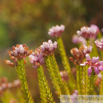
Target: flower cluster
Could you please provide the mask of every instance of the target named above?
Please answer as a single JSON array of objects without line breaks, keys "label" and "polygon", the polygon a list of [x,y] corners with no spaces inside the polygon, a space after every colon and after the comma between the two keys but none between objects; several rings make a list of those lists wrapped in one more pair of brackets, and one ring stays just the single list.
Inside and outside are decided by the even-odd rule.
[{"label": "flower cluster", "polygon": [[94,57],[91,59],[89,55],[90,54],[86,54],[86,62],[85,62],[82,64],[79,65],[83,66],[88,65],[89,66],[88,71],[88,75],[91,76],[92,70],[93,72],[93,69],[95,74],[99,74],[99,71],[103,71],[103,67],[102,64],[103,66],[103,61],[99,61],[99,57]]},{"label": "flower cluster", "polygon": [[37,68],[44,63],[44,57],[48,56],[48,55],[52,54],[57,47],[57,43],[55,40],[54,44],[51,40],[48,40],[48,42],[43,42],[43,43],[40,47],[35,50],[35,52],[33,52],[30,56],[29,54],[29,58],[32,65],[33,63],[33,67],[36,68]]},{"label": "flower cluster", "polygon": [[44,59],[43,54],[40,49],[36,49],[34,53],[33,51],[31,55],[29,55],[29,59],[31,63],[32,65],[33,63],[33,68],[37,68],[38,67],[44,63]]},{"label": "flower cluster", "polygon": [[[32,53],[32,50],[30,50],[28,51],[28,47],[25,44],[22,45],[21,43],[20,45],[17,44],[16,47],[14,46],[13,46],[11,51],[8,51],[9,55],[12,61],[13,59],[14,63],[9,60],[5,60],[5,63],[11,66],[15,66],[15,64],[17,65],[17,62],[19,59],[25,59],[26,58],[26,56],[29,56]],[[26,61],[23,61],[26,62]],[[16,63],[14,64],[14,63]]]},{"label": "flower cluster", "polygon": [[57,26],[52,26],[54,27],[50,28],[48,34],[53,37],[60,37],[63,32],[64,32],[65,26],[63,25],[60,26],[56,25]]},{"label": "flower cluster", "polygon": [[51,40],[48,40],[48,42],[43,42],[43,43],[40,47],[40,49],[44,56],[46,56],[53,53],[54,51],[57,47],[57,42],[55,40],[54,44]]},{"label": "flower cluster", "polygon": [[8,83],[7,79],[6,78],[2,78],[0,84],[0,94],[2,94],[2,92],[8,89],[13,88],[20,87],[20,83],[21,85],[20,80],[16,80],[12,83]]},{"label": "flower cluster", "polygon": [[87,44],[85,38],[82,37],[77,35],[74,35],[72,39],[72,42],[76,44],[83,43],[81,44],[86,45]]},{"label": "flower cluster", "polygon": [[86,26],[82,27],[80,31],[77,31],[77,34],[80,36],[85,37],[83,38],[88,39],[95,36],[96,30],[90,27],[84,27]]},{"label": "flower cluster", "polygon": [[97,40],[96,39],[95,43],[98,49],[99,48],[102,52],[103,50],[103,39],[99,40],[101,41]]},{"label": "flower cluster", "polygon": [[60,74],[63,81],[68,81],[69,80],[68,73],[65,71],[61,71]]},{"label": "flower cluster", "polygon": [[78,64],[77,65],[83,62],[84,59],[86,54],[91,52],[92,50],[92,46],[85,46],[85,45],[79,48],[80,49],[75,48],[71,49],[70,53],[71,51],[71,53],[74,57],[75,58],[71,57],[69,59],[74,62],[74,64]]}]

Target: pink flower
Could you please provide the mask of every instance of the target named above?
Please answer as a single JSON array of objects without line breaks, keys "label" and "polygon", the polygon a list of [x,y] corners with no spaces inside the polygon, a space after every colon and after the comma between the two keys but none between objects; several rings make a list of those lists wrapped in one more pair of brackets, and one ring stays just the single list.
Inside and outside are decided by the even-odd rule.
[{"label": "pink flower", "polygon": [[36,49],[35,52],[33,52],[30,56],[29,54],[29,59],[31,63],[32,65],[33,63],[33,68],[37,68],[44,63],[44,58],[42,53],[40,49]]},{"label": "pink flower", "polygon": [[82,37],[77,35],[74,35],[72,39],[72,42],[76,44],[83,43],[81,44],[86,45],[87,44],[85,38]]},{"label": "pink flower", "polygon": [[37,68],[43,64],[44,62],[44,57],[48,56],[48,55],[52,54],[57,47],[57,43],[55,40],[54,44],[51,40],[48,40],[48,42],[43,42],[43,43],[40,47],[35,50],[36,51],[31,53],[33,54],[29,55],[29,59],[31,63],[32,65],[33,63],[33,68]]},{"label": "pink flower", "polygon": [[103,71],[103,67],[102,64],[103,66],[103,61],[99,61],[99,57],[92,57],[92,60],[89,55],[90,54],[86,54],[86,62],[85,62],[82,64],[81,62],[80,66],[83,66],[88,65],[89,66],[88,70],[88,74],[90,77],[92,72],[94,69],[95,74],[99,74],[99,71]]},{"label": "pink flower", "polygon": [[97,35],[100,31],[99,27],[97,25],[93,24],[91,24],[90,27],[91,28],[95,30],[96,31],[95,34],[95,38]]},{"label": "pink flower", "polygon": [[99,48],[102,52],[103,50],[103,39],[99,40],[101,41],[97,40],[96,39],[95,43],[98,49]]},{"label": "pink flower", "polygon": [[56,25],[57,26],[52,26],[54,27],[50,28],[48,34],[53,37],[60,37],[63,32],[64,32],[65,26],[63,25],[60,26]]},{"label": "pink flower", "polygon": [[57,42],[55,40],[54,44],[51,40],[48,40],[48,42],[43,42],[43,43],[40,47],[40,49],[44,56],[46,56],[54,52],[54,51],[57,47]]},{"label": "pink flower", "polygon": [[[17,66],[18,65],[17,62],[18,60],[20,60],[20,59],[24,59],[24,63],[26,63],[26,61],[25,58],[28,56],[32,53],[32,50],[28,50],[28,47],[25,44],[22,45],[22,44],[19,45],[18,43],[17,45],[12,47],[12,50],[11,51],[8,51],[9,55],[12,61],[13,59],[14,63],[8,60],[5,60],[5,63],[11,66],[15,66],[16,65]],[[14,64],[15,63],[15,64]]]},{"label": "pink flower", "polygon": [[83,26],[85,27],[82,27],[80,31],[78,30],[77,32],[78,36],[81,36],[85,38],[86,39],[88,39],[95,36],[96,30],[92,29],[94,28],[87,27]]}]

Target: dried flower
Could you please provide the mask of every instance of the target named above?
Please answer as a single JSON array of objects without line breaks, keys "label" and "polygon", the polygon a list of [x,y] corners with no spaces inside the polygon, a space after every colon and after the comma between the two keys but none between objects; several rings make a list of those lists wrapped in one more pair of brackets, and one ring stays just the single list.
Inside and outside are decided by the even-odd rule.
[{"label": "dried flower", "polygon": [[103,50],[103,39],[99,40],[101,41],[97,40],[96,39],[95,43],[98,49],[99,48],[102,52]]},{"label": "dried flower", "polygon": [[56,25],[57,26],[52,26],[54,27],[50,28],[48,34],[53,37],[60,37],[63,32],[64,32],[65,26],[63,25],[60,26]]},{"label": "dried flower", "polygon": [[[8,51],[9,55],[12,61],[13,59],[14,63],[9,60],[5,60],[5,63],[11,66],[15,66],[16,65],[17,66],[17,62],[19,59],[24,59],[24,63],[26,63],[25,58],[28,56],[32,53],[32,50],[28,50],[28,47],[25,44],[22,45],[21,43],[20,45],[17,44],[16,47],[14,46],[13,46],[11,51]],[[16,63],[14,64],[14,63]]]},{"label": "dried flower", "polygon": [[74,62],[74,64],[78,64],[77,65],[82,63],[84,59],[86,54],[91,52],[92,50],[92,46],[86,46],[84,45],[78,49],[76,48],[71,49],[70,53],[71,51],[71,53],[74,57],[75,58],[71,57],[69,59]]},{"label": "dried flower", "polygon": [[72,42],[76,44],[83,43],[81,44],[86,45],[87,44],[85,38],[82,37],[77,35],[74,35],[72,39]]},{"label": "dried flower", "polygon": [[86,26],[82,27],[80,31],[77,31],[77,34],[80,36],[85,37],[83,38],[88,39],[95,36],[96,30],[92,28],[88,27],[84,27]]},{"label": "dried flower", "polygon": [[89,66],[88,70],[88,74],[90,77],[92,72],[94,69],[95,74],[99,74],[99,71],[103,71],[103,67],[102,64],[103,66],[103,61],[99,61],[99,57],[92,57],[92,60],[89,55],[90,54],[86,54],[86,62],[85,62],[82,64],[79,65],[83,66],[88,65]]}]

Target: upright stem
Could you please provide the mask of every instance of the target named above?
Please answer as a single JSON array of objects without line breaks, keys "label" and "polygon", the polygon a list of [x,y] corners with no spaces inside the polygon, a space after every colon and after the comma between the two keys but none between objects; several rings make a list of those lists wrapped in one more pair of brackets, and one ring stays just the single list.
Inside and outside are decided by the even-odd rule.
[{"label": "upright stem", "polygon": [[50,59],[48,55],[45,59],[46,64],[47,68],[48,72],[49,70],[50,77],[52,81],[52,83],[58,94],[58,96],[59,98],[61,94],[60,87],[58,84],[57,79],[56,81],[55,75],[53,71],[52,64],[50,63]]},{"label": "upright stem", "polygon": [[41,103],[55,103],[53,99],[52,94],[50,91],[50,89],[47,83],[46,77],[45,77],[42,66],[41,66],[37,68],[38,76],[39,85],[41,98],[41,100],[42,98]]},{"label": "upright stem", "polygon": [[71,72],[71,69],[67,58],[65,50],[62,39],[61,38],[60,36],[57,40],[58,44],[58,47],[60,55],[63,65],[69,76],[70,80],[69,81],[69,85],[71,89],[72,89],[76,88],[75,81],[75,80]]},{"label": "upright stem", "polygon": [[101,71],[102,76],[100,88],[100,95],[103,95],[103,71]]},{"label": "upright stem", "polygon": [[81,66],[77,66],[77,84],[79,95],[82,95],[82,89],[83,91],[82,84],[83,80],[82,82],[83,78],[82,71],[82,67]]},{"label": "upright stem", "polygon": [[26,103],[34,103],[32,98],[30,94],[30,93],[27,82],[26,77],[25,68],[24,64],[24,60],[23,59],[19,59],[21,60],[18,60],[18,65],[16,71],[17,69],[17,74],[21,82],[21,90],[22,90],[25,102]]},{"label": "upright stem", "polygon": [[87,66],[83,67],[83,95],[88,95],[88,91],[89,81],[88,77]]},{"label": "upright stem", "polygon": [[93,68],[92,67],[92,72],[90,77],[89,78],[89,95],[93,95],[94,94],[95,82],[95,77]]},{"label": "upright stem", "polygon": [[98,54],[98,50],[94,41],[94,39],[91,39],[93,47],[92,52],[90,54],[91,57],[96,56],[100,55]]},{"label": "upright stem", "polygon": [[56,60],[54,56],[54,54],[51,56],[49,56],[51,64],[53,68],[52,68],[55,75],[56,81],[57,79],[58,84],[60,87],[62,94],[66,94],[64,95],[69,94],[70,94],[69,90],[65,82],[63,82],[60,74],[58,65],[57,64]]}]

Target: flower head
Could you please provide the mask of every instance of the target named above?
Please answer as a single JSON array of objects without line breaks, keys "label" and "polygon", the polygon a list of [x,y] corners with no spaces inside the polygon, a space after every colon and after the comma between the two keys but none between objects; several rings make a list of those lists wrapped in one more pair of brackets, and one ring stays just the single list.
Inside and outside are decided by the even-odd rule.
[{"label": "flower head", "polygon": [[[12,61],[13,59],[14,63],[9,60],[5,60],[5,63],[11,66],[14,66],[17,65],[17,62],[19,59],[24,59],[32,53],[32,50],[28,50],[28,47],[25,44],[22,45],[22,44],[18,45],[17,43],[16,47],[14,46],[13,46],[11,51],[8,51],[9,55]],[[26,61],[24,60],[24,63],[26,63]],[[15,63],[15,64],[14,64]]]},{"label": "flower head", "polygon": [[102,52],[103,50],[103,39],[99,40],[101,41],[97,40],[96,39],[95,43],[98,49],[99,48]]},{"label": "flower head", "polygon": [[85,37],[83,38],[88,39],[95,36],[96,30],[92,28],[88,27],[84,27],[86,26],[82,27],[80,31],[77,31],[77,34],[80,36]]},{"label": "flower head", "polygon": [[65,26],[63,25],[60,26],[56,25],[57,26],[52,26],[54,27],[50,28],[48,34],[53,37],[60,37],[63,32],[64,32]]},{"label": "flower head", "polygon": [[97,35],[100,31],[99,27],[97,25],[93,24],[91,24],[90,27],[91,28],[95,30],[96,31],[95,34],[95,38]]},{"label": "flower head", "polygon": [[37,48],[35,51],[36,52],[33,52],[30,56],[29,54],[29,59],[31,63],[32,65],[33,63],[33,68],[37,68],[44,63],[44,59],[43,54],[40,49]]},{"label": "flower head", "polygon": [[84,45],[78,49],[76,48],[71,49],[70,53],[71,51],[71,53],[74,57],[75,58],[71,57],[69,59],[74,62],[74,64],[78,64],[77,65],[82,63],[84,59],[86,54],[91,52],[92,50],[92,46],[86,46]]},{"label": "flower head", "polygon": [[55,40],[54,44],[51,40],[48,40],[48,42],[43,42],[43,43],[40,47],[41,52],[43,53],[43,56],[48,56],[46,55],[52,54],[57,47],[57,42]]},{"label": "flower head", "polygon": [[43,64],[44,62],[44,57],[48,56],[48,55],[52,54],[57,47],[57,43],[55,40],[54,44],[51,40],[48,40],[48,42],[43,42],[43,44],[33,52],[31,53],[33,54],[29,55],[29,59],[31,63],[32,65],[33,63],[33,68],[37,68]]},{"label": "flower head", "polygon": [[86,62],[84,62],[83,64],[79,64],[82,66],[88,65],[89,66],[88,70],[88,74],[90,77],[92,72],[94,69],[95,74],[99,74],[99,71],[103,71],[103,61],[99,61],[99,57],[94,57],[90,58],[89,54],[86,54]]}]

